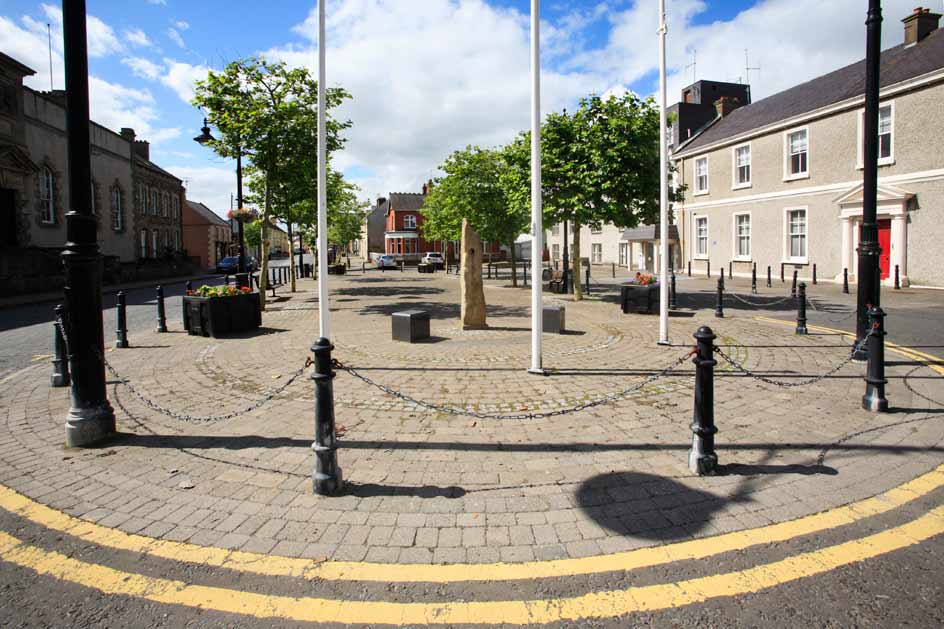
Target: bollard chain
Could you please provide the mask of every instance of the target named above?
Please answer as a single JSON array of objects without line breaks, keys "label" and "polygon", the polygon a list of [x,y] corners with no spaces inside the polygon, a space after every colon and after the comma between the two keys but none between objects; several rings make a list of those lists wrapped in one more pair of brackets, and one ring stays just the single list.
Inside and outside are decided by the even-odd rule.
[{"label": "bollard chain", "polygon": [[868,340],[873,334],[875,328],[873,327],[863,339],[852,348],[850,355],[834,367],[825,373],[805,380],[788,382],[772,379],[753,372],[745,367],[745,366],[715,345],[714,352],[719,355],[722,359],[737,370],[754,379],[764,383],[783,388],[791,388],[813,384],[823,380],[833,375],[853,361],[855,356],[860,350],[864,348]]},{"label": "bollard chain", "polygon": [[367,384],[374,387],[391,396],[406,402],[435,412],[452,415],[472,417],[485,420],[524,420],[543,419],[570,414],[621,400],[657,380],[667,375],[690,358],[697,350],[693,349],[656,373],[619,392],[609,394],[595,400],[567,408],[543,412],[532,412],[516,414],[490,414],[422,401],[377,382],[358,372],[353,368],[345,365],[336,359],[332,359],[332,367],[345,372]]},{"label": "bollard chain", "polygon": [[775,306],[788,301],[795,299],[794,297],[789,296],[770,303],[765,303],[753,302],[741,297],[735,293],[731,292],[726,294],[731,296],[740,301],[748,305],[755,307],[768,307]]},{"label": "bollard chain", "polygon": [[[280,394],[296,381],[312,363],[311,358],[307,356],[304,366],[298,370],[283,384],[267,393],[264,397],[245,408],[222,415],[212,416],[193,416],[166,408],[149,399],[128,380],[120,375],[104,356],[100,355],[107,370],[120,384],[124,386],[143,404],[154,411],[181,421],[197,423],[207,423],[228,420],[253,411],[259,408],[273,399]],[[65,324],[61,317],[57,317],[55,324],[59,328],[68,349],[69,342]]]}]

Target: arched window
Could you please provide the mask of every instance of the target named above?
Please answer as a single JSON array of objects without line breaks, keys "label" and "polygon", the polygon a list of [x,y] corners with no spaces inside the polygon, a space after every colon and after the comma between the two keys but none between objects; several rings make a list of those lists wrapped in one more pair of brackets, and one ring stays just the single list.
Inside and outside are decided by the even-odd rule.
[{"label": "arched window", "polygon": [[156,216],[158,212],[158,191],[155,189],[151,189],[151,193],[150,212],[151,214]]},{"label": "arched window", "polygon": [[161,195],[161,211],[160,213],[162,217],[167,217],[168,213],[168,196],[166,192]]},{"label": "arched window", "polygon": [[52,170],[48,167],[44,167],[41,176],[40,194],[41,198],[42,221],[46,223],[56,223],[55,202],[55,178]]},{"label": "arched window", "polygon": [[159,234],[158,230],[154,230],[150,233],[152,233],[152,257],[158,257],[159,238]]},{"label": "arched window", "polygon": [[114,231],[118,232],[123,231],[124,223],[122,190],[116,185],[112,189],[112,217],[113,221],[112,226]]},{"label": "arched window", "polygon": [[174,247],[175,251],[180,251],[180,232],[176,230],[174,232]]},{"label": "arched window", "polygon": [[142,259],[148,257],[148,229],[142,229],[140,235],[140,256]]}]

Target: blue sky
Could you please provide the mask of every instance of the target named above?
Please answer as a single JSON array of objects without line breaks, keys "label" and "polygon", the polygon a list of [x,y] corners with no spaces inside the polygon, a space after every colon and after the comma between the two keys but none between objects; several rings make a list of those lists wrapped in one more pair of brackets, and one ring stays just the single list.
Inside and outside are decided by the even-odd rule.
[{"label": "blue sky", "polygon": [[[369,199],[393,191],[416,191],[448,153],[467,144],[496,145],[509,141],[529,121],[528,0],[328,0],[328,83],[344,85],[355,97],[340,113],[354,122],[346,150],[334,161]],[[88,0],[92,116],[114,130],[127,125],[152,142],[152,159],[186,180],[189,196],[225,214],[235,183],[232,164],[217,158],[191,140],[200,128],[201,114],[188,104],[194,80],[238,57],[261,54],[297,65],[315,63],[315,2],[274,1]],[[680,88],[693,79],[692,54],[696,54],[698,78],[735,81],[744,79],[744,50],[761,70],[749,76],[755,100],[853,61],[864,55],[864,0],[669,0],[669,103],[676,101]],[[648,96],[657,90],[657,0],[543,1],[543,111],[560,110],[590,92],[605,93],[629,89]],[[0,49],[38,71],[27,83],[36,90],[50,88],[45,23],[53,24],[53,81],[62,88],[61,35],[58,26],[59,3],[30,0],[0,0]],[[915,4],[914,0],[885,0],[885,46],[901,42],[901,20]]]}]

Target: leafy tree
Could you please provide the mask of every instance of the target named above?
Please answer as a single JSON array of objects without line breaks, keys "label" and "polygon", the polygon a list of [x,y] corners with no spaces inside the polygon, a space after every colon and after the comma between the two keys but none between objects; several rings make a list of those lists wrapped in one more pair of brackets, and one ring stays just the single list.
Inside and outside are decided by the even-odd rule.
[{"label": "leafy tree", "polygon": [[515,240],[520,233],[528,229],[530,209],[523,212],[520,207],[510,203],[501,180],[503,171],[507,168],[504,152],[498,149],[485,149],[475,146],[469,146],[451,154],[439,168],[446,173],[444,177],[438,178],[426,198],[423,210],[424,218],[423,229],[426,240],[458,240],[461,232],[462,220],[466,219],[485,241],[498,242],[509,246],[511,253],[513,285],[517,286],[517,270],[515,266]]},{"label": "leafy tree", "polygon": [[243,227],[245,244],[251,247],[256,247],[260,246],[262,241],[261,228],[261,222],[258,220],[244,223]]},{"label": "leafy tree", "polygon": [[[549,225],[570,221],[574,230],[572,249],[574,299],[583,299],[580,280],[580,229],[582,225],[597,227],[609,222],[625,228],[656,222],[659,214],[659,111],[654,99],[640,99],[636,94],[628,93],[620,97],[612,96],[606,99],[596,96],[581,99],[577,111],[549,114],[542,126],[542,183],[544,222]],[[511,203],[520,207],[530,207],[530,133],[522,133],[506,150],[506,158],[510,166],[503,179]]]},{"label": "leafy tree", "polygon": [[[276,217],[273,207],[273,196],[279,196],[279,207],[290,212],[303,197],[312,198],[316,193],[316,152],[317,82],[305,68],[289,69],[283,62],[271,63],[260,57],[232,61],[220,72],[209,71],[206,79],[197,82],[193,104],[204,109],[210,122],[219,129],[219,136],[209,144],[222,157],[233,157],[240,154],[249,158],[248,176],[251,190],[261,199],[264,209],[261,223],[262,269],[260,283],[262,304],[264,308],[268,261],[268,229],[271,219]],[[340,133],[352,123],[338,121],[327,115],[327,152],[336,151],[344,144]],[[328,88],[326,92],[326,106],[330,111],[351,96],[341,88]]]}]

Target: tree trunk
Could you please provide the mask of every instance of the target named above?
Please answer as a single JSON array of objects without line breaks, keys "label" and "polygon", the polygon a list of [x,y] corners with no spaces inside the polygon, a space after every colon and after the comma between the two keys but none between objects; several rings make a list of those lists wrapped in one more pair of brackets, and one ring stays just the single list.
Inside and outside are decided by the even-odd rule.
[{"label": "tree trunk", "polygon": [[287,232],[290,248],[290,254],[288,259],[290,270],[290,279],[291,291],[292,293],[296,292],[296,281],[295,262],[294,251],[293,230],[291,222],[287,222]]},{"label": "tree trunk", "polygon": [[515,247],[515,243],[513,239],[510,246],[511,266],[512,287],[517,287],[517,273],[516,264]]},{"label": "tree trunk", "polygon": [[463,219],[462,230],[462,245],[460,279],[461,311],[460,313],[462,329],[479,329],[487,327],[486,318],[486,309],[483,284],[482,280],[483,244],[479,234],[472,228],[467,219]]},{"label": "tree trunk", "polygon": [[583,289],[581,279],[580,237],[581,225],[574,220],[573,225],[572,249],[571,253],[572,261],[572,271],[573,293],[575,301],[581,301],[583,296]]},{"label": "tree trunk", "polygon": [[266,305],[266,291],[268,287],[268,272],[269,266],[268,262],[269,228],[269,223],[270,199],[268,181],[265,188],[265,198],[264,209],[261,228],[261,239],[260,248],[261,252],[260,293],[260,298],[261,308],[264,312]]}]

